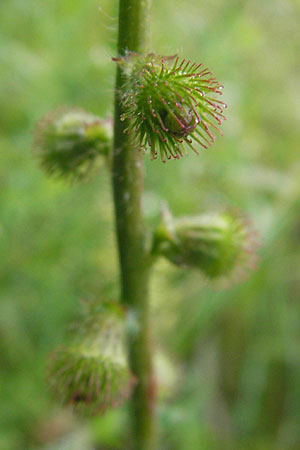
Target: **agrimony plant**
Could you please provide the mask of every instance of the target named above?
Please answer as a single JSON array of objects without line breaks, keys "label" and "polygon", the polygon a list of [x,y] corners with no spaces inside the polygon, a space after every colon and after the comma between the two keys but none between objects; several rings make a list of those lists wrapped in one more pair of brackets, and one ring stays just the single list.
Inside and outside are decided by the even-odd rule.
[{"label": "agrimony plant", "polygon": [[[35,148],[41,165],[49,175],[75,180],[82,179],[97,167],[98,162],[109,157],[112,181],[120,268],[120,302],[122,308],[101,302],[89,303],[70,343],[55,350],[49,359],[48,382],[63,403],[72,404],[78,411],[92,414],[103,411],[118,404],[132,392],[130,407],[131,437],[126,447],[135,450],[154,450],[155,382],[152,365],[151,331],[149,325],[148,287],[151,266],[160,255],[178,266],[197,268],[209,278],[215,279],[229,277],[238,269],[252,267],[255,245],[245,221],[230,212],[174,219],[169,214],[153,234],[153,247],[149,250],[141,203],[143,188],[143,149],[149,149],[153,160],[160,156],[162,161],[181,158],[190,149],[197,154],[199,149],[211,146],[215,139],[215,132],[222,134],[220,126],[224,118],[223,111],[226,106],[221,99],[222,86],[202,63],[194,63],[176,56],[168,57],[155,56],[146,52],[147,30],[150,0],[119,0],[119,27],[116,83],[115,88],[115,113],[113,122],[79,110],[60,109],[42,120],[37,126]],[[126,343],[123,335],[125,327]]]}]

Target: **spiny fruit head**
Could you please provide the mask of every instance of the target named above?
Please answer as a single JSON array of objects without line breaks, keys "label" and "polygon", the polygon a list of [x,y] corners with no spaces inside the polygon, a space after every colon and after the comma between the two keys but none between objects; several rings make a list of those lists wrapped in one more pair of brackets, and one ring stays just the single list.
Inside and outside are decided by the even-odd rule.
[{"label": "spiny fruit head", "polygon": [[250,269],[254,269],[257,258],[256,251],[258,245],[255,232],[250,227],[249,223],[242,215],[232,211],[188,217],[175,218],[167,211],[161,224],[154,235],[154,254],[162,255],[175,265],[183,267],[189,267],[198,269],[210,279],[220,279],[224,281],[240,281],[246,277]]},{"label": "spiny fruit head", "polygon": [[94,169],[100,157],[107,156],[111,147],[112,135],[112,121],[108,119],[102,119],[92,114],[79,109],[75,109],[59,108],[44,118],[38,123],[35,131],[34,148],[40,161],[42,167],[48,175],[64,178],[74,181],[85,177],[91,173]]},{"label": "spiny fruit head", "polygon": [[163,162],[167,159],[178,159],[186,154],[188,146],[198,155],[197,144],[206,149],[215,141],[214,130],[222,134],[219,126],[225,118],[223,111],[227,105],[216,97],[222,95],[223,86],[215,79],[209,69],[185,59],[181,60],[177,57],[160,57],[152,54],[145,56],[130,53],[124,57],[117,59],[123,72],[125,81],[121,95],[124,111],[120,119],[129,124],[123,132],[128,133],[137,133],[140,149],[150,145],[152,158],[156,159],[159,153]]},{"label": "spiny fruit head", "polygon": [[112,302],[107,302],[96,299],[84,302],[81,317],[74,325],[71,335],[71,341],[69,345],[59,347],[50,355],[48,367],[48,381],[58,400],[67,405],[71,405],[82,414],[94,414],[118,405],[124,401],[130,394],[136,380],[128,368],[124,331],[124,312],[119,304]]},{"label": "spiny fruit head", "polygon": [[50,357],[48,367],[48,378],[50,386],[60,402],[66,405],[72,405],[78,413],[85,415],[93,415],[99,413],[103,413],[109,408],[115,407],[122,403],[130,394],[133,387],[136,381],[128,369],[126,365],[119,363],[83,347],[60,347],[53,352]]}]

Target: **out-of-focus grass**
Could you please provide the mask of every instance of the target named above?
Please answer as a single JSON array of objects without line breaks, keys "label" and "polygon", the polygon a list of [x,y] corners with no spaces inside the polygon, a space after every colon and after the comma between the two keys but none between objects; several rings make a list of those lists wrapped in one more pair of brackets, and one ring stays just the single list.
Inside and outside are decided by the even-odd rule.
[{"label": "out-of-focus grass", "polygon": [[[300,271],[300,202],[299,129],[300,113],[299,74],[300,10],[298,2],[292,0],[238,1],[153,1],[151,48],[161,54],[180,54],[208,65],[225,86],[224,99],[229,105],[223,136],[209,151],[164,165],[146,157],[146,175],[145,212],[150,225],[156,223],[162,201],[167,200],[174,215],[189,214],[231,206],[240,208],[250,216],[261,235],[262,246],[260,267],[246,282],[225,291],[217,290],[197,274],[178,270],[162,262],[155,268],[152,286],[152,300],[155,341],[161,355],[157,369],[164,386],[159,401],[160,448],[165,450],[258,449],[295,449],[300,447]],[[1,379],[0,450],[73,448],[74,430],[82,427],[82,449],[98,444],[101,449],[124,449],[121,438],[126,433],[124,408],[87,423],[79,422],[54,404],[46,390],[44,372],[47,353],[63,339],[64,330],[78,310],[80,298],[106,295],[113,298],[118,292],[109,176],[103,171],[92,183],[70,187],[46,178],[39,170],[30,150],[32,130],[37,119],[60,104],[80,106],[98,114],[111,114],[114,64],[117,2],[103,1],[64,0],[47,2],[3,0],[0,6],[0,187],[0,293],[0,373]]]}]

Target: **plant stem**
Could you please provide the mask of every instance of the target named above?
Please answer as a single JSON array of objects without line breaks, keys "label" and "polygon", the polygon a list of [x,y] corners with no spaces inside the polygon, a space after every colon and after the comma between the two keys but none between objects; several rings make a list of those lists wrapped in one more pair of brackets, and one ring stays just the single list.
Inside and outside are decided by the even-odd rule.
[{"label": "plant stem", "polygon": [[[130,368],[137,379],[137,383],[132,396],[130,413],[131,417],[132,446],[133,450],[153,450],[152,442],[153,426],[153,381],[151,365],[151,353],[149,337],[148,312],[148,285],[149,273],[148,258],[145,242],[145,229],[141,205],[141,199],[143,188],[143,167],[142,154],[138,150],[132,140],[131,136],[123,133],[125,126],[120,120],[120,116],[123,112],[120,100],[120,94],[123,84],[123,75],[121,69],[118,65],[117,71],[115,93],[114,144],[112,176],[114,195],[114,199],[121,277],[121,299],[127,310],[128,316],[128,339]],[[118,52],[121,57],[128,51],[143,52],[145,44],[148,18],[149,0],[120,0],[119,7],[119,29]]]}]

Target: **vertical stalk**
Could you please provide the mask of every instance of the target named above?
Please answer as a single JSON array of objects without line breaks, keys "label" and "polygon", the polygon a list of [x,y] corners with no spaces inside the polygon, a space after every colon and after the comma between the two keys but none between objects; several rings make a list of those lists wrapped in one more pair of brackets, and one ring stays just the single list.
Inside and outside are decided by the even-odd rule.
[{"label": "vertical stalk", "polygon": [[[123,133],[125,126],[120,120],[120,116],[123,112],[120,98],[123,82],[123,75],[119,66],[117,70],[115,93],[114,142],[112,177],[113,185],[117,238],[119,253],[121,280],[121,300],[126,307],[131,324],[128,328],[129,362],[131,370],[138,380],[132,396],[130,412],[131,420],[131,428],[134,450],[153,450],[152,442],[153,390],[151,363],[151,352],[149,338],[148,313],[148,287],[149,269],[147,263],[147,255],[145,245],[145,230],[141,206],[141,197],[143,189],[143,167],[142,156],[133,142],[131,136]],[[148,18],[149,0],[119,0],[119,25],[118,52],[121,57],[126,51],[143,52],[145,44]]]}]

